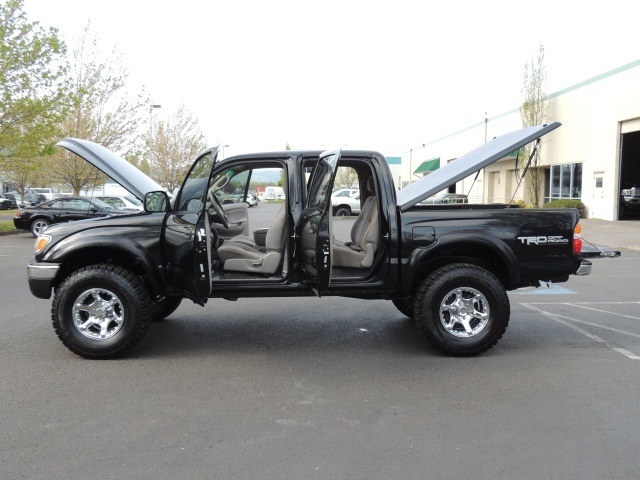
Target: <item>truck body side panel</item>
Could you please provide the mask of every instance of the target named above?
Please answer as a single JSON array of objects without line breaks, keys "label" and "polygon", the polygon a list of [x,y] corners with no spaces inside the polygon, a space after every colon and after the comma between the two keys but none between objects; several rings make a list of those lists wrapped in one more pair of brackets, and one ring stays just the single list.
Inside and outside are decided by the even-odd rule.
[{"label": "truck body side panel", "polygon": [[416,281],[421,279],[414,276],[424,273],[418,265],[428,263],[437,266],[447,262],[447,257],[481,259],[490,269],[497,270],[498,275],[507,287],[521,286],[525,283],[535,281],[558,281],[575,272],[579,259],[573,253],[573,232],[579,218],[577,211],[569,209],[530,209],[506,208],[500,205],[494,207],[485,205],[477,206],[467,204],[446,206],[416,206],[400,215],[402,235],[399,261],[402,269],[402,290],[406,291]]}]

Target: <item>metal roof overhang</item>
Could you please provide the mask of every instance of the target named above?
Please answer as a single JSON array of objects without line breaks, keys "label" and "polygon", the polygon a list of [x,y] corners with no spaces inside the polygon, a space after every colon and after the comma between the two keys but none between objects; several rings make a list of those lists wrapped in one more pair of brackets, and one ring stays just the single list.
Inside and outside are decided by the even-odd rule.
[{"label": "metal roof overhang", "polygon": [[425,174],[430,173],[440,168],[440,157],[436,157],[429,160],[424,161],[412,174]]}]

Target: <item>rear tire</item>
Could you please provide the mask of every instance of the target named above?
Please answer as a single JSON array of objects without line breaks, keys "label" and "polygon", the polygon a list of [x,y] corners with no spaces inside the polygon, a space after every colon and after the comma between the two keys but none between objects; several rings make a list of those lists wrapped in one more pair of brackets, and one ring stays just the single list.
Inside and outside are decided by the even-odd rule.
[{"label": "rear tire", "polygon": [[36,237],[41,233],[47,228],[50,226],[50,222],[43,218],[37,218],[31,223],[30,230],[33,236]]},{"label": "rear tire", "polygon": [[392,301],[395,307],[404,315],[412,319],[414,318],[414,301],[413,297],[404,297],[406,298],[393,299]]},{"label": "rear tire", "polygon": [[142,279],[122,267],[108,264],[99,264],[83,268],[70,275],[56,290],[52,306],[52,322],[56,333],[65,346],[75,353],[83,357],[93,359],[108,359],[123,356],[141,341],[149,328],[151,320],[151,301],[149,293]]},{"label": "rear tire", "polygon": [[337,209],[335,217],[336,216],[351,216],[351,212],[349,208],[345,207],[341,207]]},{"label": "rear tire", "polygon": [[416,324],[424,338],[438,350],[452,356],[472,356],[480,354],[493,347],[503,335],[508,325],[510,314],[510,305],[506,291],[498,279],[488,271],[472,264],[453,264],[438,269],[424,280],[417,293],[414,308]]}]

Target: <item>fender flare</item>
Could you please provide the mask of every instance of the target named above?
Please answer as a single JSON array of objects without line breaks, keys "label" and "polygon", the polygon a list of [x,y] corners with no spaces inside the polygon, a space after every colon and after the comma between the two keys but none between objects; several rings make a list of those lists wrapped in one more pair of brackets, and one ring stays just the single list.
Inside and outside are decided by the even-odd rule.
[{"label": "fender flare", "polygon": [[163,294],[165,290],[165,283],[162,275],[155,262],[149,253],[148,249],[126,237],[105,235],[104,234],[92,235],[88,232],[84,232],[85,235],[77,236],[73,235],[64,239],[59,242],[48,252],[42,261],[46,262],[59,263],[64,264],[66,258],[70,255],[76,255],[88,249],[107,249],[121,252],[128,256],[134,257],[148,275],[153,293],[158,294]]}]

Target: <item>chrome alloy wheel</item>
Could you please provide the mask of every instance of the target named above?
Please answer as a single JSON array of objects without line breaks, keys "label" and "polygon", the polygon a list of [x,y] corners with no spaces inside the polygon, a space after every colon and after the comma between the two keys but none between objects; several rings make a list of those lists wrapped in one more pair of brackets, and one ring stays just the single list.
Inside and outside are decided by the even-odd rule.
[{"label": "chrome alloy wheel", "polygon": [[31,228],[32,231],[36,236],[44,231],[49,225],[48,221],[40,220],[41,219],[34,221]]},{"label": "chrome alloy wheel", "polygon": [[93,288],[80,294],[74,303],[72,310],[73,323],[77,327],[81,334],[91,339],[104,340],[113,337],[122,327],[124,320],[124,310],[123,305],[119,298],[113,293],[103,288]]},{"label": "chrome alloy wheel", "polygon": [[448,333],[457,337],[473,337],[482,331],[486,326],[489,320],[490,312],[489,303],[486,297],[479,291],[470,287],[461,287],[453,290],[444,296],[439,308],[439,314],[441,323]]}]

